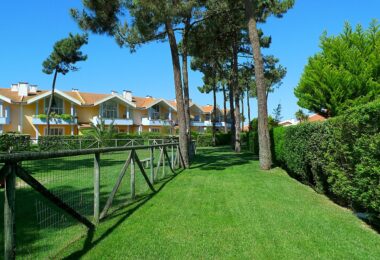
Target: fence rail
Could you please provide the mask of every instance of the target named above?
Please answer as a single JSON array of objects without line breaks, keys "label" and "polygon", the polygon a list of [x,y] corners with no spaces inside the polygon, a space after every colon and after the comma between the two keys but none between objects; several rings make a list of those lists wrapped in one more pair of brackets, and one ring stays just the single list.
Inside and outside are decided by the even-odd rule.
[{"label": "fence rail", "polygon": [[[39,233],[47,241],[52,235],[44,230],[51,230],[53,226],[64,233],[73,232],[78,225],[84,226],[88,229],[94,229],[100,220],[108,216],[111,208],[122,203],[135,201],[138,195],[145,194],[149,189],[150,193],[157,191],[154,185],[171,175],[175,176],[180,168],[185,168],[181,150],[178,142],[170,142],[153,140],[147,145],[126,146],[46,152],[24,152],[9,154],[0,154],[0,180],[4,179],[4,259],[14,259],[16,255],[16,244],[21,247],[20,252],[30,249],[36,242],[31,242],[22,235],[23,227]],[[39,226],[27,216],[16,216],[16,206],[29,214],[35,215]],[[62,228],[61,224],[69,221],[73,223]],[[128,170],[130,179],[126,178]],[[25,221],[32,222],[25,225]],[[193,145],[191,151],[195,152]],[[19,242],[15,240],[21,238]],[[32,257],[28,253],[27,257]]]},{"label": "fence rail", "polygon": [[155,139],[144,139],[140,138],[136,139],[130,139],[120,138],[106,139],[101,141],[91,138],[59,138],[55,139],[53,138],[51,139],[30,139],[30,143],[33,145],[37,145],[42,150],[46,150],[79,149],[91,149],[103,147],[121,147],[142,145],[151,144],[157,144],[170,143],[179,140],[175,138]]}]

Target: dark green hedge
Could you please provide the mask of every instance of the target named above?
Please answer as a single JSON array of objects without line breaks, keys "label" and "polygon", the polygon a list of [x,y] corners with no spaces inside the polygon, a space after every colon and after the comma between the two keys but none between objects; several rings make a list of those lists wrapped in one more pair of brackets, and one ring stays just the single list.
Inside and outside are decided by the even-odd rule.
[{"label": "dark green hedge", "polygon": [[[196,136],[192,136],[196,138],[197,146],[202,147],[206,147],[213,146],[212,138],[212,134],[204,133],[206,134],[200,134],[195,137]],[[216,136],[216,144],[217,146],[230,145],[231,143],[231,133],[217,133]]]},{"label": "dark green hedge", "polygon": [[274,160],[288,171],[294,177],[311,186],[318,191],[330,195],[340,203],[360,211],[365,211],[373,216],[380,217],[380,100],[363,106],[352,109],[342,116],[330,119],[320,123],[306,123],[295,126],[275,128],[273,132]]},{"label": "dark green hedge", "polygon": [[[38,142],[38,149],[41,151],[46,151],[69,150],[73,150],[82,148],[83,149],[87,147],[90,147],[95,141],[93,138],[85,136],[40,136]],[[98,146],[94,146],[91,148],[95,148]]]},{"label": "dark green hedge", "polygon": [[1,134],[0,137],[0,152],[19,151],[26,151],[30,150],[30,137],[29,135],[15,134]]},{"label": "dark green hedge", "polygon": [[[43,136],[39,137],[37,150],[44,151],[69,150],[81,149],[94,148],[98,148],[97,143],[95,139],[90,135],[84,135],[80,136]],[[117,133],[111,140],[107,140],[103,145],[105,147],[111,147],[127,145],[131,139],[135,140],[133,145],[147,145],[149,139],[163,139],[167,140],[178,139],[177,137],[152,134],[135,135],[131,134],[123,133]]]}]

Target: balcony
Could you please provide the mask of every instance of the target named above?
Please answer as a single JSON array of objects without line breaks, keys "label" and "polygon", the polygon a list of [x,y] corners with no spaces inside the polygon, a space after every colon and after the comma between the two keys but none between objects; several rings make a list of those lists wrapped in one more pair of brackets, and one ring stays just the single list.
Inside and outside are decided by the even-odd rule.
[{"label": "balcony", "polygon": [[[77,124],[77,119],[75,118],[68,118],[54,117],[49,120],[50,125],[73,125]],[[33,126],[34,125],[46,125],[47,123],[47,118],[34,116],[32,119]]]},{"label": "balcony", "polygon": [[[215,122],[215,126],[218,127],[225,127],[227,125],[228,128],[232,127],[231,126],[231,124],[230,123],[222,122]],[[212,121],[204,121],[204,126],[209,127],[210,125],[210,128],[213,124]]]},{"label": "balcony", "polygon": [[191,126],[198,127],[202,127],[206,126],[205,123],[206,122],[198,121],[191,121]]},{"label": "balcony", "polygon": [[3,110],[1,108],[0,115],[0,125],[3,125],[10,124],[10,109],[11,108],[7,107]]},{"label": "balcony", "polygon": [[[113,125],[118,126],[126,126],[133,125],[133,121],[132,119],[122,118],[108,119],[110,118],[103,118],[105,126],[106,125],[110,125],[113,121]],[[100,118],[96,116],[97,117],[93,117],[92,121],[94,124],[98,124],[99,121],[100,123]]]},{"label": "balcony", "polygon": [[142,125],[147,126],[171,126],[175,124],[175,122],[171,120],[167,119],[156,119],[142,118]]}]

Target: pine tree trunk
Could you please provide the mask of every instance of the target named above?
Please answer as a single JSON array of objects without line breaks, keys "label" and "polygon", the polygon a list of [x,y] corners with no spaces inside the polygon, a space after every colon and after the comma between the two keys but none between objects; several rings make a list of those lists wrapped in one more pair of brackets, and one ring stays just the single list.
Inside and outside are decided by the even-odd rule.
[{"label": "pine tree trunk", "polygon": [[241,131],[244,131],[244,120],[245,122],[244,117],[244,97],[243,92],[242,90],[241,101],[241,112],[242,110],[241,115],[242,115],[241,124]]},{"label": "pine tree trunk", "polygon": [[213,84],[213,104],[212,127],[212,131],[213,145],[216,146],[216,112],[217,108],[216,97],[216,85],[214,81]]},{"label": "pine tree trunk", "polygon": [[186,125],[187,132],[188,136],[188,141],[190,145],[191,142],[191,128],[190,107],[189,89],[188,78],[188,59],[187,40],[187,36],[190,29],[190,18],[185,19],[185,28],[182,39],[182,72],[183,82],[184,102],[184,106]]},{"label": "pine tree trunk", "polygon": [[223,83],[223,89],[222,87],[223,93],[223,103],[224,115],[223,113],[225,125],[224,128],[224,132],[226,133],[228,132],[227,123],[227,105],[226,107],[227,99],[225,86]]},{"label": "pine tree trunk", "polygon": [[240,112],[240,92],[238,78],[238,53],[237,38],[235,35],[234,39],[235,38],[232,48],[233,48],[233,57],[232,76],[234,92],[235,108],[235,143],[234,147],[235,152],[240,152],[241,150],[240,135],[241,130],[240,127],[240,121],[241,117]]},{"label": "pine tree trunk", "polygon": [[179,130],[179,138],[180,146],[186,169],[189,165],[188,153],[189,155],[188,133],[186,127],[186,118],[185,116],[183,90],[182,86],[181,71],[179,57],[178,48],[176,40],[175,34],[172,27],[171,21],[166,21],[165,25],[167,34],[168,36],[171,53],[173,69],[174,77],[175,91],[177,107],[177,114]]},{"label": "pine tree trunk", "polygon": [[47,135],[50,135],[50,117],[52,105],[54,97],[55,88],[57,75],[59,70],[55,69],[54,76],[53,80],[52,87],[51,95],[49,101],[49,105],[47,111]]},{"label": "pine tree trunk", "polygon": [[234,99],[234,91],[231,80],[229,80],[229,87],[228,85],[229,91],[229,100],[230,106],[231,124],[231,143],[232,149],[235,149],[235,116]]},{"label": "pine tree trunk", "polygon": [[259,154],[260,168],[264,170],[270,170],[272,162],[270,145],[270,141],[268,125],[268,115],[266,97],[266,87],[264,73],[263,60],[260,48],[260,40],[257,28],[257,24],[255,19],[254,14],[253,6],[251,0],[245,0],[246,15],[248,23],[248,28],[250,41],[253,49],[253,53],[255,65],[255,74],[257,90],[258,112],[258,124]]},{"label": "pine tree trunk", "polygon": [[249,128],[248,128],[250,132],[251,117],[250,110],[250,100],[249,95],[250,91],[249,90],[249,86],[247,89],[247,94],[246,92],[247,98],[247,108],[248,112],[247,110],[248,114],[247,112],[248,116],[248,122]]}]

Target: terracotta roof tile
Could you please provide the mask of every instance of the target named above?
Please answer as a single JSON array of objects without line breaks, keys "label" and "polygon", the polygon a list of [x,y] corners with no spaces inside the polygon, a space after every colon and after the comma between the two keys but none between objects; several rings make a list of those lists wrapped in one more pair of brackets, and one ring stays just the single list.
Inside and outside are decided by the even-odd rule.
[{"label": "terracotta roof tile", "polygon": [[151,104],[152,103],[156,101],[157,99],[149,97],[140,97],[134,96],[132,101],[135,102],[137,108],[145,108]]},{"label": "terracotta roof tile", "polygon": [[44,93],[48,91],[42,90],[38,90],[36,94],[30,94],[27,96],[22,96],[24,97],[18,96],[18,91],[11,91],[11,89],[9,88],[0,88],[0,95],[2,95],[10,99],[14,102],[22,102],[32,98],[36,96]]},{"label": "terracotta roof tile", "polygon": [[207,113],[211,113],[213,110],[213,106],[211,105],[205,105],[207,106],[202,106],[203,111]]},{"label": "terracotta roof tile", "polygon": [[[96,102],[107,97],[111,95],[112,94],[99,94],[95,93],[81,92],[77,92],[79,93],[77,94],[73,92],[69,92],[72,94],[76,94],[76,98],[78,99],[78,94],[79,94],[81,98],[80,100],[82,101],[83,100],[85,105],[92,105]],[[67,92],[64,93],[68,94]]]},{"label": "terracotta roof tile", "polygon": [[315,114],[308,117],[308,122],[313,122],[322,121],[326,120],[326,118],[318,114]]}]

